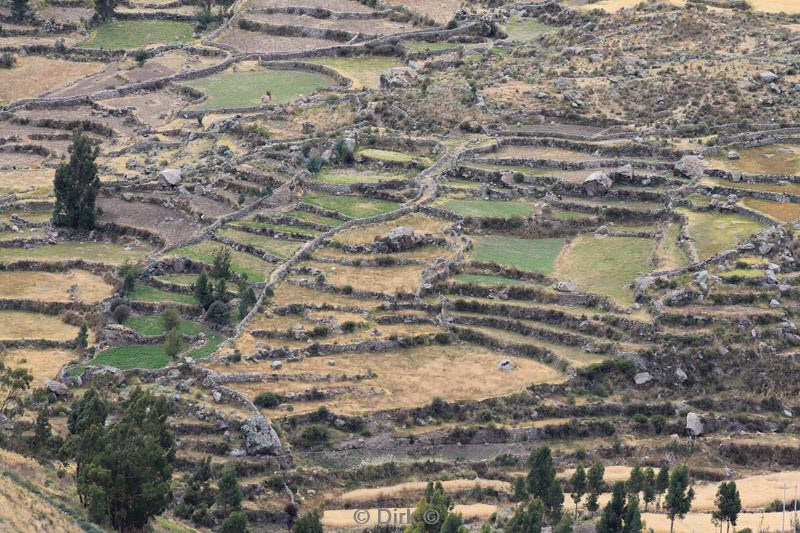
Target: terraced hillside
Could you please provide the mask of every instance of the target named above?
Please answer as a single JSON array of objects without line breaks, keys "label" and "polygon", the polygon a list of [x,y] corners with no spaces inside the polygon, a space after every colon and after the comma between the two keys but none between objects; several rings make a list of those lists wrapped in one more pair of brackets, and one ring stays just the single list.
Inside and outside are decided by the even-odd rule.
[{"label": "terraced hillside", "polygon": [[[132,495],[133,503],[165,490],[141,525],[154,531],[245,531],[319,531],[393,531],[407,525],[398,518],[449,496],[451,520],[425,531],[516,531],[541,500],[546,524],[558,531],[602,531],[623,490],[644,531],[713,531],[719,524],[715,499],[722,482],[736,481],[742,506],[735,527],[769,532],[783,527],[783,488],[798,484],[800,461],[798,384],[800,249],[800,14],[785,2],[671,2],[296,0],[74,2],[0,2],[0,510],[0,531],[123,530],[118,494],[103,490],[119,460],[84,469],[86,460],[115,452],[90,446],[134,418],[143,435],[161,423],[142,421],[164,410],[163,465],[164,484]],[[78,209],[92,223],[67,225],[63,178],[84,143],[97,169],[96,195]],[[665,488],[653,498],[637,476],[649,468],[680,473],[684,464],[695,498],[671,524]],[[78,441],[91,399],[106,409],[91,441]],[[596,478],[591,499],[576,473],[594,466]],[[136,411],[142,389],[165,400]]]}]

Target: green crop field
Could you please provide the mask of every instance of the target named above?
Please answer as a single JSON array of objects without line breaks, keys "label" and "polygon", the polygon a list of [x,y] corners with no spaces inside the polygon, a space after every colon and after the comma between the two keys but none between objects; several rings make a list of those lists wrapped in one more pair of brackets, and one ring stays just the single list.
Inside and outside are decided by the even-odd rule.
[{"label": "green crop field", "polygon": [[22,248],[0,248],[0,261],[16,261],[25,259],[50,261],[77,259],[115,265],[122,264],[127,260],[136,261],[146,256],[150,249],[142,247],[127,249],[121,245],[106,243],[93,243],[62,242],[54,245],[45,245],[33,247],[28,249]]},{"label": "green crop field", "polygon": [[610,297],[621,304],[633,304],[633,292],[624,286],[633,282],[637,276],[651,270],[649,260],[655,245],[655,240],[651,239],[624,237],[609,237],[601,238],[583,235],[576,238],[567,246],[558,258],[552,275],[560,280],[576,281],[580,292],[591,292]]},{"label": "green crop field", "polygon": [[522,280],[497,276],[461,273],[451,277],[450,280],[464,283],[482,285],[506,285],[511,286],[530,285],[531,283]]},{"label": "green crop field", "polygon": [[722,251],[732,248],[745,241],[753,234],[764,229],[765,225],[749,218],[738,215],[693,212],[685,209],[677,209],[675,211],[689,217],[688,232],[693,240],[699,259],[706,259]]},{"label": "green crop field", "polygon": [[416,158],[419,162],[420,166],[427,167],[431,165],[432,161],[426,157],[417,157],[413,155],[400,152],[377,149],[364,149],[359,151],[355,154],[371,160],[380,161],[402,163],[410,163]]},{"label": "green crop field", "polygon": [[79,46],[86,48],[124,49],[137,48],[152,44],[164,44],[185,43],[191,41],[194,30],[194,26],[191,22],[185,21],[157,20],[124,20],[103,23],[95,28],[90,39]]},{"label": "green crop field", "polygon": [[476,238],[476,245],[471,258],[478,261],[495,262],[499,264],[513,267],[522,270],[549,274],[557,257],[565,243],[565,239],[561,238],[533,239],[527,239],[497,235],[489,235]]},{"label": "green crop field", "polygon": [[364,218],[387,213],[400,208],[400,204],[388,201],[357,196],[345,195],[336,195],[314,191],[308,191],[303,198],[303,202],[328,210],[338,212],[350,217],[357,218]]},{"label": "green crop field", "polygon": [[336,71],[341,75],[353,81],[352,88],[357,89],[364,87],[374,89],[379,88],[380,75],[389,68],[403,66],[403,62],[395,57],[371,56],[361,56],[351,58],[341,57],[305,58],[303,62],[318,64],[328,67]]},{"label": "green crop field", "polygon": [[553,27],[542,23],[534,19],[522,19],[514,16],[502,29],[508,34],[508,40],[515,41],[525,41],[533,39],[544,33],[547,33],[554,30]]},{"label": "green crop field", "polygon": [[334,170],[325,169],[317,176],[317,180],[321,183],[347,185],[359,183],[375,183],[381,181],[387,180],[408,179],[413,176],[404,175],[380,174],[365,172],[363,173],[351,170]]},{"label": "green crop field", "polygon": [[166,291],[138,283],[137,283],[129,295],[129,298],[134,301],[153,302],[172,302],[195,305],[197,303],[192,295],[176,293]]},{"label": "green crop field", "polygon": [[285,258],[289,257],[300,247],[301,243],[297,241],[284,240],[262,235],[241,231],[225,229],[216,232],[219,236],[231,239],[237,242],[254,246],[274,256]]},{"label": "green crop field", "polygon": [[308,222],[330,226],[337,226],[343,224],[344,221],[299,210],[287,212],[287,216]]},{"label": "green crop field", "polygon": [[252,282],[261,282],[265,280],[267,274],[273,269],[272,265],[252,255],[234,250],[229,247],[213,241],[204,241],[174,250],[169,254],[184,256],[190,259],[206,263],[210,265],[212,263],[214,255],[220,248],[228,248],[231,254],[231,269],[234,273],[247,275],[248,280]]},{"label": "green crop field", "polygon": [[506,218],[516,216],[528,216],[534,212],[534,207],[516,202],[497,200],[454,200],[445,201],[441,206],[462,216],[477,217],[493,217]]},{"label": "green crop field", "polygon": [[261,98],[269,91],[271,95],[270,103],[281,104],[286,103],[301,95],[309,95],[316,90],[334,85],[333,79],[323,75],[304,71],[269,70],[265,71],[237,72],[225,72],[206,78],[189,81],[184,84],[207,93],[207,99],[195,107],[199,109],[210,109],[252,107],[262,105]]},{"label": "green crop field", "polygon": [[90,365],[106,365],[122,369],[135,368],[160,368],[169,363],[170,358],[164,350],[162,343],[157,345],[132,345],[110,348],[99,353],[96,357],[86,364],[71,370],[69,374],[73,375],[80,374],[83,366]]},{"label": "green crop field", "polygon": [[[162,320],[160,316],[132,316],[123,324],[127,327],[143,335],[147,335],[151,336],[160,335],[166,333]],[[194,322],[188,320],[182,319],[178,328],[181,334],[188,335],[196,335],[203,331],[208,331],[203,326]]]}]

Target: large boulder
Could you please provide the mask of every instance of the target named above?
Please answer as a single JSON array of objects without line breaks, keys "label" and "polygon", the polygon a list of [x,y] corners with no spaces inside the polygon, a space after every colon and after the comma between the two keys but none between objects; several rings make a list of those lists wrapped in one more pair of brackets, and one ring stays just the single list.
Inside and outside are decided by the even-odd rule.
[{"label": "large boulder", "polygon": [[181,184],[182,179],[181,174],[181,170],[177,169],[165,169],[160,171],[158,175],[160,184],[164,187],[175,187]]},{"label": "large boulder", "polygon": [[247,455],[279,455],[283,452],[281,443],[278,435],[263,415],[252,415],[245,420],[241,427],[243,437],[244,447]]},{"label": "large boulder", "polygon": [[674,164],[674,171],[680,175],[693,179],[697,179],[703,176],[708,165],[702,157],[694,155],[687,155],[682,157],[679,161]]},{"label": "large boulder", "polygon": [[583,185],[585,192],[590,196],[598,196],[607,194],[611,189],[613,182],[606,172],[600,171],[596,171],[590,175],[584,180]]},{"label": "large boulder", "polygon": [[422,239],[410,228],[405,226],[399,226],[388,231],[381,236],[375,238],[375,248],[382,252],[400,252],[410,250],[416,248]]},{"label": "large boulder", "polygon": [[133,344],[140,344],[142,341],[142,336],[129,328],[120,324],[108,324],[103,328],[101,337],[109,347],[114,347],[125,346]]},{"label": "large boulder", "polygon": [[689,412],[686,417],[686,427],[691,436],[698,436],[702,434],[704,429],[703,423],[701,417],[697,414],[693,412]]},{"label": "large boulder", "polygon": [[46,380],[44,384],[45,388],[50,392],[57,396],[66,396],[68,393],[68,387],[64,384],[58,381],[50,380]]},{"label": "large boulder", "polygon": [[419,82],[419,77],[416,71],[410,67],[395,67],[384,71],[380,76],[380,89],[407,88],[415,85]]}]

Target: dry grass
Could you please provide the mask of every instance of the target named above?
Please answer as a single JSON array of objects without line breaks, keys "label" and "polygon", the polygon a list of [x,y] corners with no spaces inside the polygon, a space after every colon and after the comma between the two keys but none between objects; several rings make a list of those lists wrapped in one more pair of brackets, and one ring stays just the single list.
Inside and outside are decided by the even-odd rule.
[{"label": "dry grass", "polygon": [[113,291],[113,287],[104,281],[101,277],[82,270],[72,270],[62,273],[30,272],[11,271],[0,272],[0,299],[20,299],[61,302],[70,302],[68,288],[76,287],[75,295],[80,300],[89,303],[96,303],[110,296]]},{"label": "dry grass", "polygon": [[341,287],[350,286],[357,290],[375,291],[384,293],[407,292],[415,292],[420,282],[423,265],[409,265],[386,267],[367,268],[315,262],[309,261],[301,265],[316,268],[324,272],[328,283]]},{"label": "dry grass", "polygon": [[50,58],[34,55],[23,56],[17,55],[17,66],[3,73],[3,82],[0,86],[0,102],[32,97],[36,96],[43,92],[61,85],[90,75],[100,71],[106,67],[105,63],[93,62],[76,62]]},{"label": "dry grass", "polygon": [[45,380],[55,378],[62,367],[70,361],[77,359],[77,355],[74,352],[66,350],[40,350],[24,348],[18,349],[10,349],[0,355],[0,360],[13,367],[20,367],[29,369],[34,377],[34,385],[37,386],[42,384]]},{"label": "dry grass", "polygon": [[[427,485],[426,481],[402,483],[390,486],[358,489],[344,493],[338,499],[344,502],[362,502],[376,500],[389,497],[402,497],[423,492]],[[500,491],[511,492],[512,488],[510,483],[497,480],[471,479],[455,479],[441,482],[444,489],[449,492],[470,489],[475,487],[490,488]]]},{"label": "dry grass", "polygon": [[[604,480],[609,486],[618,481],[626,481],[630,478],[631,466],[613,465],[611,466],[605,466],[604,475]],[[557,478],[564,479],[569,479],[574,473],[575,469],[568,469],[563,472],[558,474]],[[569,501],[566,497],[564,501]]]},{"label": "dry grass", "polygon": [[[377,374],[376,379],[362,382],[362,388],[325,401],[325,405],[336,412],[347,413],[360,413],[383,409],[421,406],[427,404],[437,396],[449,401],[479,399],[503,395],[520,390],[533,383],[560,382],[563,376],[554,369],[530,359],[509,357],[478,346],[468,345],[437,346],[376,353],[343,354],[321,357],[311,357],[295,363],[289,363],[275,373],[288,376],[306,373],[325,374],[365,374],[370,370]],[[261,383],[231,386],[252,397],[263,391],[282,392],[293,386],[289,382]],[[517,367],[510,374],[497,369],[498,360],[511,358]],[[316,409],[321,403],[310,402],[295,406],[295,413]],[[232,365],[229,371],[252,370],[246,365]],[[297,383],[293,391],[311,387],[307,384]],[[328,359],[336,360],[336,367],[327,364]]]},{"label": "dry grass", "polygon": [[5,476],[0,476],[0,530],[4,531],[49,532],[80,533],[84,531],[70,518],[60,510],[22,486]]},{"label": "dry grass", "polygon": [[748,197],[742,201],[745,206],[765,214],[770,217],[784,223],[788,222],[792,222],[800,218],[800,204],[777,202]]},{"label": "dry grass", "polygon": [[[786,471],[747,477],[735,480],[741,497],[742,505],[745,510],[756,510],[764,507],[776,499],[782,498],[784,484],[791,489],[787,497],[792,496],[793,487],[800,484],[800,471]],[[718,485],[714,483],[698,485],[694,487],[696,496],[692,506],[692,511],[710,511],[714,509],[714,501]]]},{"label": "dry grass", "polygon": [[323,302],[332,305],[360,307],[366,309],[371,309],[379,306],[382,302],[378,300],[367,300],[349,297],[345,295],[341,295],[329,293],[325,293],[287,283],[282,283],[275,291],[274,295],[270,302],[277,306],[284,306],[291,303],[312,302]]},{"label": "dry grass", "polygon": [[[324,512],[322,519],[322,524],[327,528],[360,528],[370,527],[378,525],[378,509],[369,509],[368,511],[370,520],[365,523],[358,523],[354,517],[354,509],[348,509],[346,510],[328,510]],[[493,505],[483,504],[473,504],[469,505],[455,505],[452,512],[458,513],[462,514],[464,519],[486,519],[493,513],[497,511],[497,507]],[[415,508],[392,508],[387,510],[394,516],[399,516],[406,517],[406,513],[413,514]],[[397,522],[395,525],[399,526],[408,525],[407,522]]]},{"label": "dry grass", "polygon": [[0,311],[0,340],[25,339],[38,339],[42,338],[60,341],[74,340],[78,331],[77,327],[63,323],[59,317],[19,311]]},{"label": "dry grass", "polygon": [[686,254],[682,248],[678,246],[677,241],[680,231],[680,225],[677,223],[670,223],[663,233],[663,235],[657,246],[656,252],[658,259],[657,270],[670,270],[680,268],[687,265],[689,260]]},{"label": "dry grass", "polygon": [[[33,170],[8,170],[0,173],[0,193],[5,194],[13,192],[21,192],[30,190],[32,188],[38,190],[52,190],[54,171],[53,169],[35,169]],[[2,98],[2,90],[0,90],[0,98]]]},{"label": "dry grass", "polygon": [[413,213],[396,219],[366,226],[358,226],[352,229],[346,230],[336,235],[335,240],[343,243],[352,245],[357,244],[370,244],[374,241],[375,237],[379,237],[391,230],[398,227],[409,227],[417,233],[422,234],[430,233],[438,237],[443,237],[442,228],[450,224],[447,220],[434,218],[420,213]]},{"label": "dry grass", "polygon": [[[438,258],[450,258],[458,252],[442,246],[425,246],[408,251],[388,254],[397,259],[419,259],[428,260]],[[358,255],[349,253],[336,248],[328,247],[321,247],[314,251],[313,257],[320,257],[338,259],[344,258],[352,260],[356,260],[367,261],[376,259],[376,254],[364,254]]]},{"label": "dry grass", "polygon": [[439,24],[445,24],[451,20],[462,3],[461,0],[390,0],[387,4],[398,6],[404,6],[415,12],[430,18]]},{"label": "dry grass", "polygon": [[[781,513],[743,513],[739,515],[736,528],[738,530],[749,528],[753,531],[781,531]],[[683,520],[676,519],[674,527],[674,533],[686,533],[709,532],[716,530],[712,522],[710,513],[693,513],[688,514]],[[642,517],[646,530],[651,530],[655,533],[670,533],[670,527],[669,517],[664,514],[644,513]],[[785,527],[789,528],[792,514],[787,514]]]}]

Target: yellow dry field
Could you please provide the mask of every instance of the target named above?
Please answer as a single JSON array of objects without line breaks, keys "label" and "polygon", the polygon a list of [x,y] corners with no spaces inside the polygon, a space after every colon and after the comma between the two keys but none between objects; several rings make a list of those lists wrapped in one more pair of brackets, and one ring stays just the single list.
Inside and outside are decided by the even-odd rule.
[{"label": "yellow dry field", "polygon": [[[738,517],[736,527],[737,531],[747,528],[757,532],[761,531],[766,532],[781,531],[781,513],[741,513]],[[719,531],[713,525],[710,513],[697,513],[691,512],[682,520],[676,519],[674,527],[674,533],[694,533]],[[646,531],[652,531],[656,533],[670,533],[670,522],[667,514],[643,513],[642,517]],[[791,513],[786,514],[786,531],[790,530]]]},{"label": "yellow dry field", "polygon": [[45,91],[98,72],[106,67],[105,63],[95,62],[76,62],[59,59],[52,59],[40,56],[32,55],[25,56],[17,55],[17,63],[12,69],[3,71],[3,81],[0,85],[0,102],[9,101],[36,96]]},{"label": "yellow dry field", "polygon": [[451,223],[447,220],[434,218],[420,213],[413,213],[393,220],[365,226],[357,226],[339,233],[335,236],[335,240],[349,245],[360,244],[371,244],[376,237],[380,237],[390,230],[400,227],[408,227],[420,234],[424,234],[429,233],[439,237],[443,236],[442,229]]},{"label": "yellow dry field", "polygon": [[773,13],[783,12],[789,14],[796,14],[800,13],[800,3],[795,0],[749,0],[750,5],[757,11],[761,11]]},{"label": "yellow dry field", "polygon": [[[423,492],[427,485],[426,481],[402,483],[390,486],[358,489],[344,493],[337,499],[343,502],[362,502],[391,497],[398,497]],[[449,492],[471,489],[475,487],[490,488],[500,491],[511,492],[511,484],[507,482],[496,480],[472,479],[455,479],[441,482],[444,489]]]},{"label": "yellow dry field", "polygon": [[421,281],[421,274],[425,267],[421,265],[409,265],[373,268],[348,266],[336,264],[311,262],[303,262],[301,266],[307,266],[316,268],[324,272],[328,283],[339,287],[350,286],[357,291],[367,291],[387,293],[404,292],[415,292]]},{"label": "yellow dry field", "polygon": [[74,339],[78,331],[77,327],[63,323],[59,317],[21,311],[0,311],[0,340],[29,339],[47,339],[59,341],[65,341]]},{"label": "yellow dry field", "polygon": [[[605,466],[604,475],[604,480],[609,486],[618,481],[626,481],[630,478],[631,466],[615,465],[610,466]],[[568,469],[563,472],[558,474],[558,479],[569,479],[574,473],[575,469]]]},{"label": "yellow dry field", "polygon": [[[511,357],[477,346],[464,344],[446,346],[434,345],[403,350],[372,353],[342,354],[306,358],[302,361],[287,363],[274,374],[291,376],[305,373],[363,375],[370,370],[378,376],[360,383],[358,388],[322,402],[304,402],[293,407],[295,413],[312,411],[323,404],[337,413],[361,413],[384,409],[416,407],[429,404],[435,396],[450,401],[474,400],[506,395],[524,388],[531,384],[560,382],[563,378],[561,372],[531,359]],[[313,383],[279,381],[275,383],[236,384],[231,386],[251,398],[262,392],[296,392],[312,388]],[[513,372],[503,372],[497,368],[498,361],[511,358],[515,366]],[[232,365],[230,371],[252,371],[245,365]],[[327,365],[330,358],[336,361],[335,367]],[[331,385],[325,381],[325,388]]]},{"label": "yellow dry field", "polygon": [[[753,510],[762,508],[775,500],[783,497],[783,489],[784,483],[788,488],[787,497],[792,496],[795,485],[800,485],[800,471],[787,471],[747,477],[735,480],[740,494],[743,510]],[[715,482],[708,484],[694,486],[696,496],[692,506],[692,511],[710,511],[714,509],[714,501],[718,486]]]},{"label": "yellow dry field", "polygon": [[[444,246],[423,246],[409,251],[386,254],[396,259],[416,259],[429,260],[439,258],[447,259],[452,257],[458,253],[456,251]],[[344,258],[352,260],[370,261],[375,259],[380,256],[373,254],[351,254],[345,251],[331,247],[321,247],[314,251],[313,257],[340,259]]]},{"label": "yellow dry field", "polygon": [[293,303],[322,302],[332,305],[358,307],[365,309],[372,309],[383,303],[379,300],[367,300],[349,297],[345,295],[321,292],[287,283],[282,283],[275,291],[273,298],[270,299],[270,303],[277,306],[283,306]]},{"label": "yellow dry field", "polygon": [[[571,7],[577,7],[584,10],[601,9],[609,13],[614,13],[623,8],[631,9],[641,3],[641,0],[603,0],[596,2],[585,2],[582,0],[579,2],[571,2],[567,4]],[[685,7],[687,1],[683,0],[667,0],[667,3],[679,7]]]},{"label": "yellow dry field", "polygon": [[37,169],[33,170],[11,170],[0,172],[0,194],[8,194],[14,192],[24,192],[32,190],[51,190],[53,182],[54,173],[54,169]]},{"label": "yellow dry field", "polygon": [[24,348],[18,349],[10,349],[0,355],[0,361],[2,361],[8,366],[16,368],[25,368],[31,371],[34,378],[34,386],[42,385],[45,380],[55,378],[61,368],[69,362],[79,357],[72,351],[56,349],[54,350],[40,350]]},{"label": "yellow dry field", "polygon": [[437,23],[443,25],[450,21],[461,6],[462,0],[390,0],[387,4],[395,6],[403,6],[417,13],[432,19]]},{"label": "yellow dry field", "polygon": [[65,533],[80,533],[84,530],[66,514],[26,488],[18,484],[8,477],[0,476],[0,531],[19,531]]},{"label": "yellow dry field", "polygon": [[[327,528],[366,528],[378,525],[379,516],[378,509],[358,510],[347,509],[343,510],[328,510],[323,513],[322,524]],[[452,512],[460,513],[465,520],[474,519],[486,519],[499,509],[495,506],[486,504],[472,504],[468,505],[455,505]],[[415,508],[391,508],[382,510],[380,520],[386,520],[386,516],[399,517],[390,524],[401,527],[409,524],[406,520],[407,516],[412,516]]]},{"label": "yellow dry field", "polygon": [[113,287],[104,281],[102,277],[93,274],[82,270],[72,270],[62,273],[31,272],[23,271],[10,271],[0,272],[0,299],[17,299],[60,302],[70,302],[69,289],[75,287],[74,295],[80,300],[87,303],[96,303],[112,295]]}]

